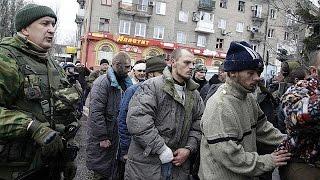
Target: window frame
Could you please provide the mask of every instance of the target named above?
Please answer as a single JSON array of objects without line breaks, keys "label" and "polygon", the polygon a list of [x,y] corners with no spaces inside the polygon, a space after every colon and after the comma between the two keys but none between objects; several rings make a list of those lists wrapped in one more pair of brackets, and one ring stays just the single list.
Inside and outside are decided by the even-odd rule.
[{"label": "window frame", "polygon": [[180,44],[186,44],[187,39],[187,35],[186,32],[182,31],[177,31],[176,42]]},{"label": "window frame", "polygon": [[228,0],[220,0],[220,1],[219,5],[221,9],[222,8],[227,9],[227,6]]},{"label": "window frame", "polygon": [[267,37],[269,38],[273,38],[274,36],[274,29],[273,28],[269,28],[268,31]]},{"label": "window frame", "polygon": [[[236,32],[243,33],[244,32],[244,26],[246,25],[243,22],[237,22],[237,25],[236,25]],[[242,27],[241,26],[242,26]],[[241,28],[240,27],[241,27]],[[239,29],[240,28],[240,29]]]},{"label": "window frame", "polygon": [[[166,15],[166,3],[164,2],[156,2],[156,14],[159,15]],[[162,11],[164,12],[161,12]]]},{"label": "window frame", "polygon": [[[130,35],[131,29],[131,21],[124,20],[120,20],[119,23],[119,34],[123,34]],[[121,25],[123,21],[124,25],[123,23],[124,27],[123,25],[124,29],[123,29],[125,32],[125,27],[126,27],[125,23],[128,23],[129,24],[128,29],[128,33],[124,32],[121,32]]]},{"label": "window frame", "polygon": [[[98,31],[101,32],[109,32],[110,28],[110,19],[108,18],[99,18]],[[102,24],[104,26],[102,30],[101,28]],[[104,20],[104,23],[101,21]],[[107,27],[107,31],[106,28],[105,27]]]},{"label": "window frame", "polygon": [[[135,25],[135,36],[140,37],[146,37],[146,30],[147,26],[146,28],[146,23],[136,22]],[[139,32],[138,34],[137,31],[137,25],[139,25]],[[142,34],[139,34],[141,33],[141,29],[142,31],[144,27],[144,30]]]},{"label": "window frame", "polygon": [[112,0],[102,0],[100,1],[101,5],[106,6],[112,6]]},{"label": "window frame", "polygon": [[[224,39],[220,38],[217,38],[216,43],[216,49],[223,49]],[[221,46],[221,47],[220,48],[220,46]]]},{"label": "window frame", "polygon": [[[153,38],[156,39],[163,39],[164,37],[164,33],[165,27],[163,26],[155,26],[154,29]],[[158,36],[162,33],[162,37]],[[163,31],[160,31],[161,30]]]},{"label": "window frame", "polygon": [[[218,28],[223,29],[225,30],[227,25],[226,26],[227,22],[225,19],[220,19],[218,23]],[[225,23],[222,23],[223,22]]]},{"label": "window frame", "polygon": [[[207,43],[207,39],[206,36],[202,35],[198,35],[197,40],[197,46],[200,47],[206,47]],[[202,37],[202,41],[201,39]]]},{"label": "window frame", "polygon": [[241,0],[240,0],[238,4],[238,11],[244,13],[245,11],[245,1]]}]

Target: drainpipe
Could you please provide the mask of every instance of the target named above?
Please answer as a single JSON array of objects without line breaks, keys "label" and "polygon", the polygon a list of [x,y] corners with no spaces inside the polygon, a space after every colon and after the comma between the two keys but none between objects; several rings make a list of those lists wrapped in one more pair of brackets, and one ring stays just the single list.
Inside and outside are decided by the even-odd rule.
[{"label": "drainpipe", "polygon": [[89,19],[88,26],[89,24],[88,30],[86,34],[87,34],[86,37],[86,47],[85,62],[85,66],[87,66],[88,56],[89,46],[88,33],[91,32],[91,25],[92,9],[92,5],[94,0],[90,0],[92,1],[89,0],[90,3]]},{"label": "drainpipe", "polygon": [[[266,52],[267,34],[268,36],[268,22],[270,10],[270,5],[269,0],[268,0],[267,7],[268,5],[267,12],[266,22],[265,31],[264,41],[263,54],[263,58],[264,60],[268,60],[268,63],[265,63],[265,75],[264,73],[265,84],[267,81],[268,70],[269,58],[269,54],[267,53]],[[267,55],[268,57],[265,56]]]}]

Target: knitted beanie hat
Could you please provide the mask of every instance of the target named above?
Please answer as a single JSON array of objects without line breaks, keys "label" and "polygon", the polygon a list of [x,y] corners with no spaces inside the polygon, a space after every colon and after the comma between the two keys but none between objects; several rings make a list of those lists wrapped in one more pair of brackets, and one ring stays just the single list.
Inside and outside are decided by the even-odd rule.
[{"label": "knitted beanie hat", "polygon": [[194,72],[204,71],[207,72],[207,69],[205,65],[203,64],[196,64],[194,70]]},{"label": "knitted beanie hat", "polygon": [[159,55],[157,56],[151,57],[146,60],[146,73],[155,72],[162,72],[167,65],[165,62],[165,56],[163,55]]},{"label": "knitted beanie hat", "polygon": [[263,68],[263,62],[261,56],[251,48],[251,45],[244,41],[239,42],[233,41],[230,45],[229,49],[227,53],[225,62],[224,63],[224,70],[227,72],[233,71],[252,70],[257,70],[261,69],[262,66]]},{"label": "knitted beanie hat", "polygon": [[29,4],[18,10],[16,15],[15,18],[15,27],[18,32],[31,24],[35,21],[43,17],[48,16],[54,18],[56,22],[57,21],[57,17],[56,15],[52,9],[46,6],[36,5],[38,4]]}]

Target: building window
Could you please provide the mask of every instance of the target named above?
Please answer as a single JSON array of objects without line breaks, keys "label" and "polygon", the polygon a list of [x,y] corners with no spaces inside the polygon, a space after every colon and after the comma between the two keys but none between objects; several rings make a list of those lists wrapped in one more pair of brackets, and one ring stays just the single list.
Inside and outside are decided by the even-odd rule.
[{"label": "building window", "polygon": [[289,32],[285,32],[284,35],[284,40],[288,40],[289,38]]},{"label": "building window", "polygon": [[205,47],[206,45],[206,37],[202,35],[198,35],[197,44],[197,46],[201,47]]},{"label": "building window", "polygon": [[148,6],[149,0],[139,0],[137,7],[137,9],[138,11],[147,12],[148,8]]},{"label": "building window", "polygon": [[226,20],[222,19],[221,19],[220,20],[218,23],[218,28],[222,29],[226,29]]},{"label": "building window", "polygon": [[100,18],[99,21],[99,27],[98,28],[100,32],[109,32],[109,23],[110,19],[102,18]]},{"label": "building window", "polygon": [[258,50],[258,45],[256,44],[252,44],[252,49],[257,52]]},{"label": "building window", "polygon": [[239,1],[238,7],[238,11],[243,12],[245,11],[245,2],[243,1]]},{"label": "building window", "polygon": [[277,16],[276,11],[275,9],[270,9],[270,18],[272,19],[276,19]]},{"label": "building window", "polygon": [[214,17],[215,16],[211,13],[205,12],[204,11],[200,11],[200,21],[208,22],[209,23],[213,23]]},{"label": "building window", "polygon": [[244,28],[244,23],[237,23],[236,30],[236,32],[243,32]]},{"label": "building window", "polygon": [[182,22],[188,22],[188,12],[182,11],[180,11],[179,14],[179,21]]},{"label": "building window", "polygon": [[164,27],[160,26],[156,26],[155,28],[154,26],[154,31],[153,38],[158,39],[163,39],[164,35]]},{"label": "building window", "polygon": [[156,2],[156,14],[163,15],[167,14],[166,13],[166,3],[162,2]]},{"label": "building window", "polygon": [[146,24],[144,23],[138,23],[138,21],[135,25],[135,36],[145,37],[146,33]]},{"label": "building window", "polygon": [[268,32],[268,38],[270,38],[274,37],[274,29],[269,29]]},{"label": "building window", "polygon": [[120,20],[119,29],[119,34],[125,34],[130,35],[130,31],[131,23],[130,21]]},{"label": "building window", "polygon": [[112,0],[101,0],[101,5],[105,5],[110,6],[112,5]]},{"label": "building window", "polygon": [[227,0],[220,0],[220,7],[223,8],[227,9]]},{"label": "building window", "polygon": [[181,31],[178,31],[177,34],[177,43],[184,44],[186,44],[186,33]]},{"label": "building window", "polygon": [[262,10],[262,5],[257,5],[253,6],[253,13],[254,17],[258,17],[261,18]]},{"label": "building window", "polygon": [[224,40],[219,38],[217,38],[216,47],[216,49],[223,49],[223,44]]}]

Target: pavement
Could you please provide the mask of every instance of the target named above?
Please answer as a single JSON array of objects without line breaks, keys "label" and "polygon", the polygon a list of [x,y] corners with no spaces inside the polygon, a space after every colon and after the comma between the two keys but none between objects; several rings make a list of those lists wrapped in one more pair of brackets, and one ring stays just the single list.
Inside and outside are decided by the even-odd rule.
[{"label": "pavement", "polygon": [[80,120],[81,127],[80,128],[75,138],[76,142],[78,142],[80,149],[78,153],[78,155],[75,161],[77,166],[77,172],[75,178],[75,180],[91,180],[93,179],[93,175],[92,171],[89,171],[86,166],[86,151],[87,133],[87,116],[84,115]]}]

